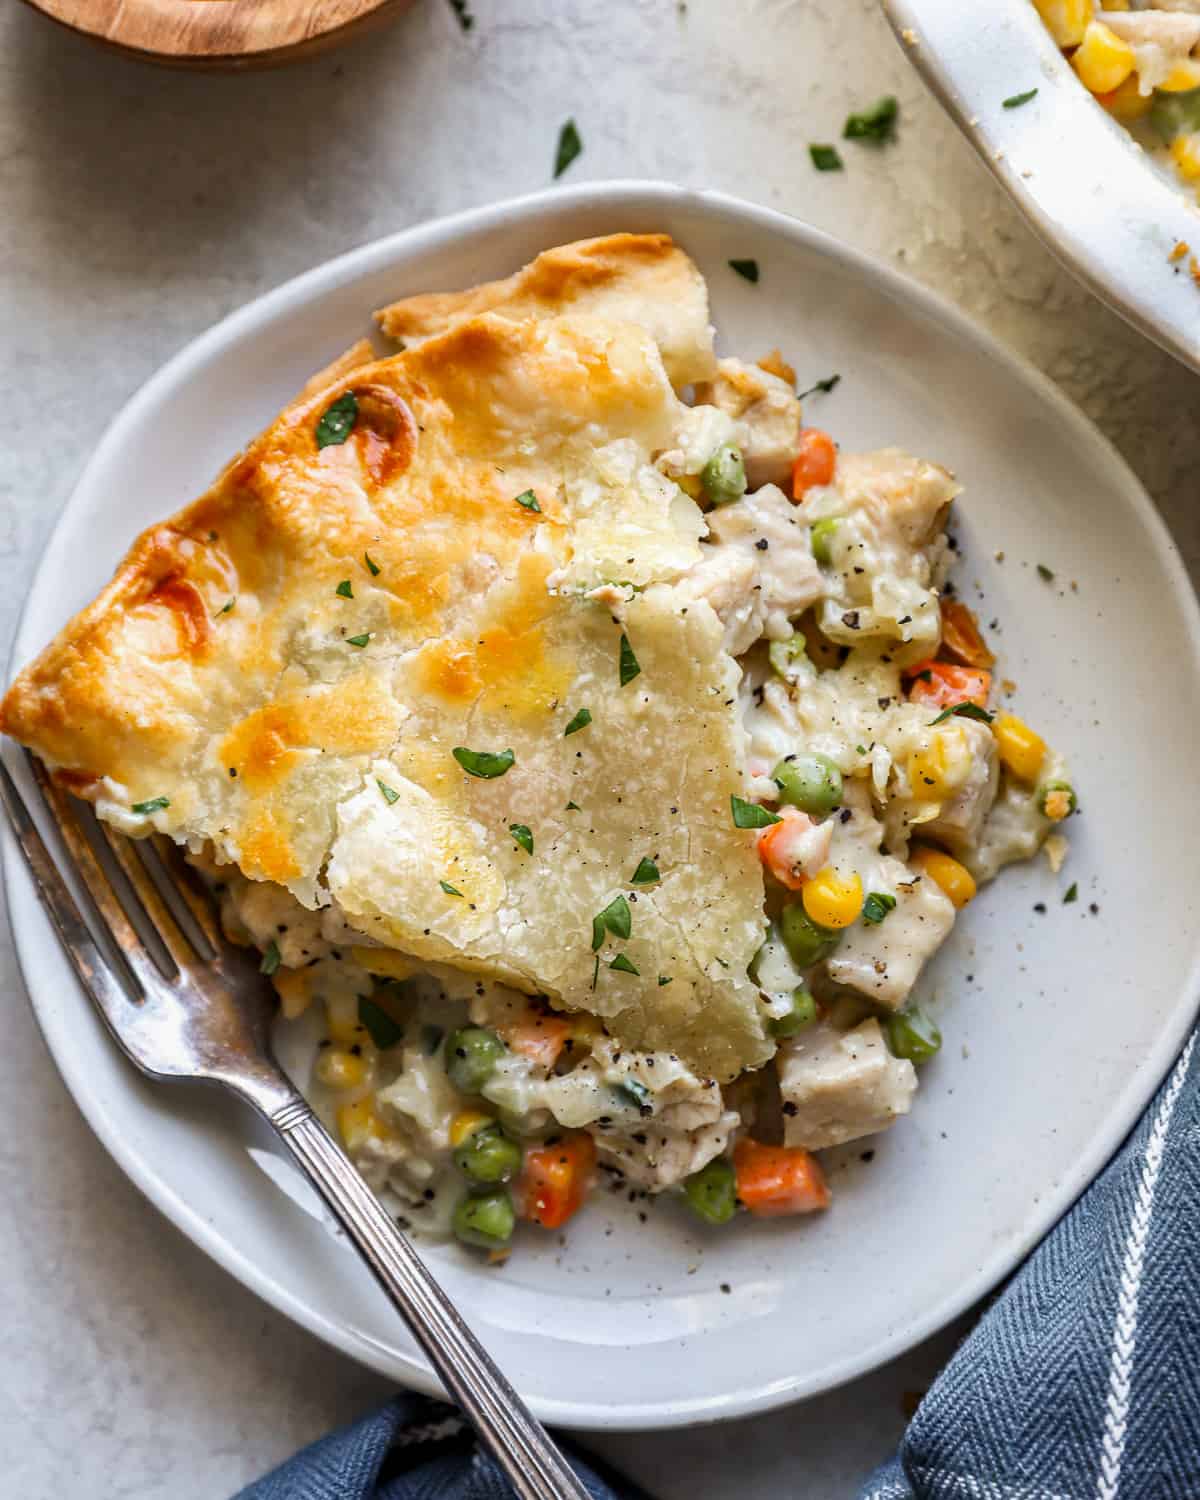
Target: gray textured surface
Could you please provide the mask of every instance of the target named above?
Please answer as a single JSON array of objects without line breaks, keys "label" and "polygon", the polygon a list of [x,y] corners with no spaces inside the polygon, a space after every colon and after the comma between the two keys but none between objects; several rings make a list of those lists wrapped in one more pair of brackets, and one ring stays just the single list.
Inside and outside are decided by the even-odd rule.
[{"label": "gray textured surface", "polygon": [[[1059,381],[1113,439],[1159,502],[1195,574],[1200,532],[1194,489],[1200,446],[1193,424],[1200,384],[1092,303],[1047,256],[914,79],[871,0],[591,0],[476,0],[477,27],[464,37],[441,0],[423,0],[391,33],[290,71],[231,79],[160,73],[92,50],[10,3],[0,17],[0,268],[3,277],[6,461],[0,473],[0,635],[9,640],[32,566],[85,457],[123,401],[170,354],[219,316],[285,277],[365,240],[430,216],[543,186],[561,119],[573,112],[586,144],[571,177],[655,176],[724,189],[790,211],[899,264],[956,300]],[[222,1495],[383,1394],[382,1382],[292,1328],[210,1264],[139,1198],[95,1143],[54,1074],[26,1008],[6,932],[0,942],[7,1020],[0,1075],[9,1126],[0,1139],[0,1264],[7,1294],[0,1332],[0,1494],[31,1497],[79,1491],[144,1500]],[[925,1386],[954,1343],[954,1330],[866,1381],[771,1417],[690,1434],[605,1437],[596,1444],[661,1497],[844,1496],[894,1442],[902,1426],[902,1393]],[[883,153],[847,147],[847,173],[819,176],[808,165],[806,142],[834,138],[846,111],[890,89],[902,100],[901,143]]]}]

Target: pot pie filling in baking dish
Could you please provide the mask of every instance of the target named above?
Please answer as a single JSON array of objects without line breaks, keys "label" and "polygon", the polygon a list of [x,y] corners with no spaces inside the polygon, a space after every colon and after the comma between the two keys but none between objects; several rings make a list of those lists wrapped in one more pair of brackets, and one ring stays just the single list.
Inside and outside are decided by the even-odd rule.
[{"label": "pot pie filling in baking dish", "polygon": [[944,468],[896,449],[850,456],[804,421],[791,370],[777,351],[755,363],[715,355],[704,278],[668,236],[621,234],[549,250],[511,278],[458,293],[411,296],[377,315],[402,352],[379,360],[364,341],[321,374],[232,462],[207,494],[138,539],[106,588],[17,679],[0,708],[2,726],[123,833],[176,839],[216,891],[228,935],[256,948],[281,1000],[276,1047],[372,1186],[408,1227],[506,1255],[519,1219],[556,1231],[603,1185],[675,1195],[707,1223],[824,1210],[831,1197],[818,1152],[886,1130],[907,1111],[940,1032],[914,999],[921,972],[981,883],[1045,845],[1057,863],[1076,798],[1060,756],[1012,712],[993,705],[993,654],[950,584],[946,522],[960,487]]}]

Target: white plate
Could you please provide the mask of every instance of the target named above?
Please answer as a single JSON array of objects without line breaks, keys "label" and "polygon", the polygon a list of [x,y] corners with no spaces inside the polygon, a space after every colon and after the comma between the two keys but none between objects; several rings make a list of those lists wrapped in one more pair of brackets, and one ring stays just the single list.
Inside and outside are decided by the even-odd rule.
[{"label": "white plate", "polygon": [[[883,7],[907,55],[1048,247],[1091,290],[1140,331],[1194,369],[1200,370],[1200,299],[1186,260],[1172,263],[1167,257],[1181,240],[1200,253],[1200,221],[1194,200],[1144,153],[1124,127],[1107,114],[1080,83],[1029,0],[993,0],[964,5],[961,0],[882,0]],[[1003,100],[1036,87],[1038,97],[1017,109],[1005,110]]]},{"label": "white plate", "polygon": [[[159,372],[118,417],[86,470],[39,569],[15,647],[23,663],[102,582],[133,534],[205,487],[221,463],[319,367],[366,329],[369,311],[397,295],[501,275],[550,244],[617,229],[670,230],[707,272],[722,346],[752,356],[780,344],[806,384],[837,371],[843,382],[807,410],[851,448],[899,442],[951,464],[967,486],[959,523],[962,594],[974,602],[978,580],[1023,711],[1071,756],[1083,804],[1066,873],[1056,881],[1044,862],[1011,872],[971,907],[920,989],[934,1000],[947,1039],[906,1122],[833,1170],[834,1209],[808,1222],[746,1223],[708,1235],[667,1202],[640,1224],[636,1207],[604,1195],[571,1228],[565,1244],[529,1233],[504,1269],[487,1269],[453,1247],[430,1252],[439,1274],[542,1417],[582,1427],[654,1427],[732,1416],[811,1394],[866,1371],[937,1329],[1007,1274],[1115,1148],[1165,1071],[1193,1014],[1197,941],[1194,851],[1200,844],[1200,800],[1186,795],[1200,713],[1197,607],[1177,555],[1137,482],[1095,430],[1045,381],[927,292],[793,220],[724,198],[641,183],[553,191],[416,229],[355,251],[272,292],[206,333]],[[3,854],[18,953],[45,1037],[86,1118],[130,1177],[198,1244],[275,1306],[344,1351],[410,1385],[432,1385],[421,1359],[353,1255],[254,1162],[248,1121],[216,1095],[145,1085],[119,1058],[77,990],[10,841]],[[762,281],[752,287],[727,268],[729,257],[757,257]],[[1080,900],[1061,904],[1072,880]]]}]

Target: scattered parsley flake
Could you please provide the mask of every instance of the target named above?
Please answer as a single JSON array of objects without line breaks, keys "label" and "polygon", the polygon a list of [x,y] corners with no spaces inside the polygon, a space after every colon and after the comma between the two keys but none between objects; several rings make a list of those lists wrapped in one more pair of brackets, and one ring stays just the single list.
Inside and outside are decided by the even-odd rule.
[{"label": "scattered parsley flake", "polygon": [[730,799],[733,824],[740,829],[758,829],[768,827],[783,820],[780,817],[757,804],[745,800],[732,794]]},{"label": "scattered parsley flake", "polygon": [[340,597],[350,599],[354,598],[351,582],[348,578],[338,583],[334,593]]},{"label": "scattered parsley flake", "polygon": [[598,914],[592,920],[592,947],[594,951],[602,945],[606,931],[623,940],[627,940],[631,934],[632,920],[630,908],[624,895],[618,895]]},{"label": "scattered parsley flake", "polygon": [[358,413],[358,401],[353,391],[347,391],[327,408],[317,423],[315,437],[318,449],[342,444],[346,441],[356,424]]},{"label": "scattered parsley flake", "polygon": [[753,284],[758,284],[760,277],[759,266],[757,260],[752,258],[744,259],[729,259],[728,264],[732,270],[745,280]]},{"label": "scattered parsley flake", "polygon": [[917,680],[928,683],[932,682],[932,673],[931,669],[927,668],[915,674]]},{"label": "scattered parsley flake", "polygon": [[1039,89],[1035,87],[1026,91],[1011,96],[1002,101],[1002,107],[1007,110],[1016,109],[1029,102],[1037,96]]},{"label": "scattered parsley flake", "polygon": [[640,674],[641,668],[627,635],[623,633],[620,639],[619,662],[619,682],[622,687],[626,685]]},{"label": "scattered parsley flake", "polygon": [[659,987],[662,987],[668,985],[672,982],[672,976],[667,976],[659,975],[657,983]]},{"label": "scattered parsley flake", "polygon": [[615,1090],[618,1094],[623,1095],[640,1109],[648,1113],[652,1112],[649,1089],[638,1080],[628,1076],[619,1084],[615,1086]]},{"label": "scattered parsley flake", "polygon": [[399,793],[381,780],[377,778],[377,785],[386,802],[390,805],[399,800]]},{"label": "scattered parsley flake", "polygon": [[579,710],[572,718],[564,730],[564,737],[571,735],[588,726],[592,721],[592,716],[589,709],[585,707]]},{"label": "scattered parsley flake", "polygon": [[596,991],[600,961],[597,953],[594,962],[593,976],[591,986],[592,991]]},{"label": "scattered parsley flake", "polygon": [[614,957],[607,966],[611,970],[627,973],[640,977],[640,972],[628,958],[625,954],[621,953]]},{"label": "scattered parsley flake", "polygon": [[461,28],[464,33],[470,32],[473,28],[475,19],[468,7],[466,0],[449,0],[450,5]]},{"label": "scattered parsley flake", "polygon": [[452,896],[461,898],[464,894],[449,882],[443,879],[438,882],[441,889],[447,894]]},{"label": "scattered parsley flake", "polygon": [[809,151],[813,166],[819,171],[823,172],[840,171],[844,169],[844,164],[836,148],[828,144],[810,144]]},{"label": "scattered parsley flake", "polygon": [[493,779],[504,775],[515,762],[515,754],[510,748],[500,753],[472,750],[465,747],[455,747],[452,751],[453,757],[466,772],[481,779]]},{"label": "scattered parsley flake", "polygon": [[366,647],[369,643],[370,637],[369,633],[364,633],[346,638],[347,644],[360,648]]},{"label": "scattered parsley flake", "polygon": [[280,966],[281,958],[277,942],[273,937],[264,951],[260,964],[260,972],[269,977],[275,974]]},{"label": "scattered parsley flake", "polygon": [[840,382],[842,378],[840,374],[836,374],[818,381],[812,386],[799,394],[797,399],[802,400],[816,393],[831,393]]},{"label": "scattered parsley flake", "polygon": [[364,562],[371,576],[378,576],[381,571],[379,565],[375,563],[368,552],[364,552]]},{"label": "scattered parsley flake", "polygon": [[523,848],[531,856],[534,851],[534,841],[532,832],[527,825],[513,824],[509,826],[509,831],[515,842]]},{"label": "scattered parsley flake", "polygon": [[528,489],[515,497],[516,504],[529,511],[541,514],[541,508],[535,493],[532,489]]},{"label": "scattered parsley flake", "polygon": [[577,811],[581,810],[578,804],[573,801],[568,801],[564,810],[567,811],[573,810]]},{"label": "scattered parsley flake", "polygon": [[403,1029],[384,1008],[368,996],[360,996],[358,1000],[358,1018],[360,1023],[367,1031],[375,1045],[383,1051],[395,1045],[403,1039]]},{"label": "scattered parsley flake", "polygon": [[231,597],[221,608],[218,615],[224,615],[231,612],[234,608],[236,603],[236,597]]},{"label": "scattered parsley flake", "polygon": [[1064,895],[1063,900],[1063,904],[1071,904],[1077,901],[1078,897],[1078,888],[1077,883],[1072,883]]},{"label": "scattered parsley flake", "polygon": [[653,884],[659,882],[661,877],[657,864],[651,859],[643,856],[630,879],[630,884]]},{"label": "scattered parsley flake", "polygon": [[894,141],[898,112],[898,102],[895,96],[888,95],[881,98],[867,109],[848,116],[843,129],[843,139],[860,140],[882,145]]},{"label": "scattered parsley flake", "polygon": [[170,799],[165,796],[159,796],[132,805],[131,810],[135,815],[144,816],[166,808],[170,806]]},{"label": "scattered parsley flake", "polygon": [[855,749],[857,754],[863,755],[867,754],[867,747],[860,744],[856,744]]},{"label": "scattered parsley flake", "polygon": [[1041,563],[1036,564],[1036,570],[1040,578],[1048,582],[1054,580],[1055,576],[1054,572],[1048,567]]},{"label": "scattered parsley flake", "polygon": [[558,179],[579,156],[584,148],[574,119],[570,118],[563,124],[559,135],[554,165],[554,178]]},{"label": "scattered parsley flake", "polygon": [[944,709],[929,723],[931,727],[940,723],[952,716],[959,716],[990,724],[994,718],[994,714],[972,702],[960,702]]},{"label": "scattered parsley flake", "polygon": [[889,893],[880,893],[872,892],[867,896],[863,906],[862,914],[864,922],[873,925],[883,922],[886,917],[897,905],[897,898]]}]

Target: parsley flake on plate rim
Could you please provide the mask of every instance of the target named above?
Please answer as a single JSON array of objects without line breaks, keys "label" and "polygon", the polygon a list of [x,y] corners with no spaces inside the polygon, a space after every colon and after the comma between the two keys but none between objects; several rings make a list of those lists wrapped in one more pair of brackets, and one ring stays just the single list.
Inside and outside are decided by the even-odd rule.
[{"label": "parsley flake on plate rim", "polygon": [[844,165],[839,153],[835,147],[830,144],[819,144],[815,143],[809,145],[809,153],[813,166],[820,172],[844,171]]},{"label": "parsley flake on plate rim", "polygon": [[754,258],[735,258],[728,261],[729,267],[738,275],[751,284],[758,284],[760,277],[759,263]]},{"label": "parsley flake on plate rim", "polygon": [[583,143],[576,124],[573,118],[567,118],[560,130],[556,151],[553,176],[556,181],[582,153]]},{"label": "parsley flake on plate rim", "polygon": [[1036,86],[1026,91],[1011,96],[1002,101],[1002,107],[1007,110],[1016,109],[1028,103],[1038,95],[1039,90]]}]

